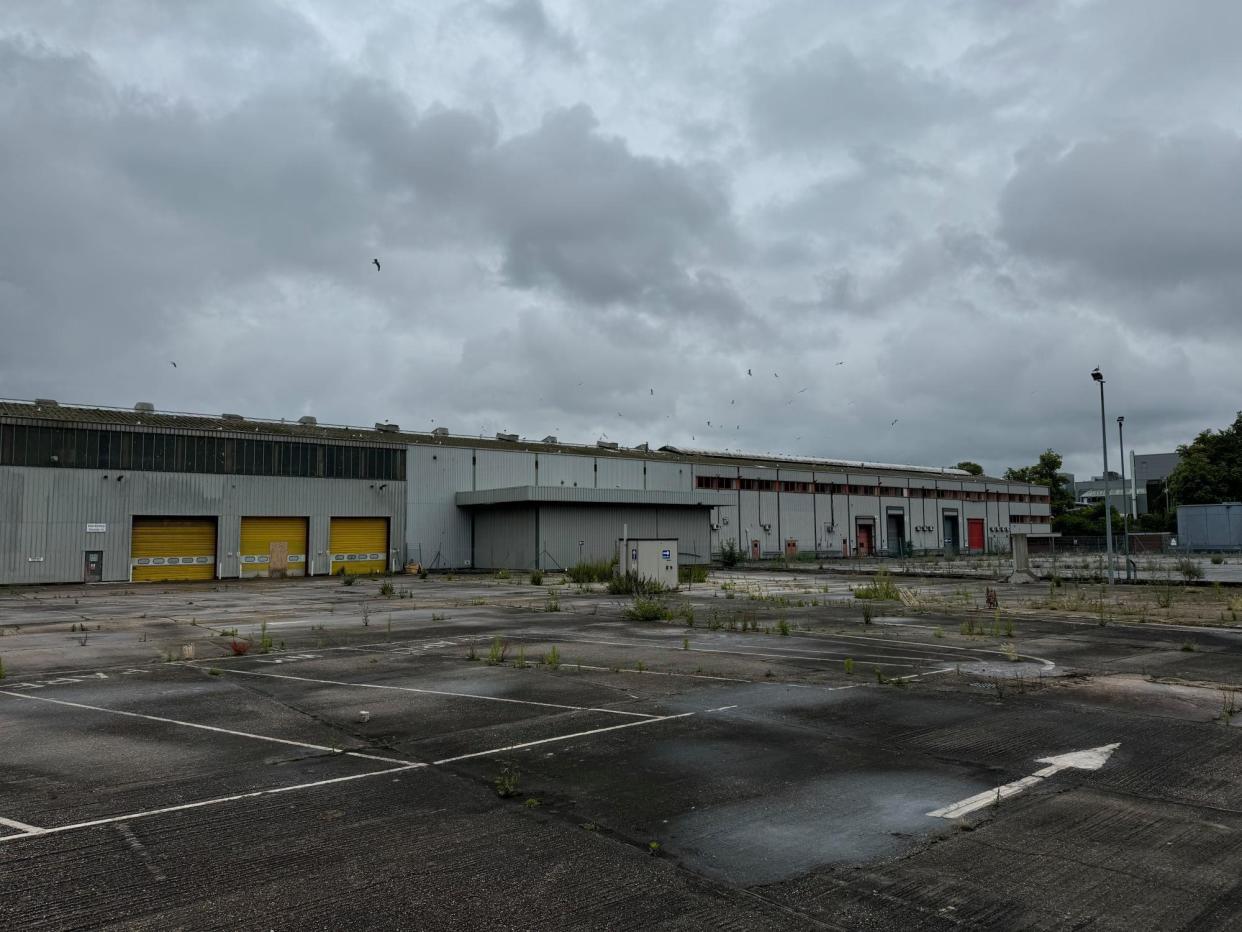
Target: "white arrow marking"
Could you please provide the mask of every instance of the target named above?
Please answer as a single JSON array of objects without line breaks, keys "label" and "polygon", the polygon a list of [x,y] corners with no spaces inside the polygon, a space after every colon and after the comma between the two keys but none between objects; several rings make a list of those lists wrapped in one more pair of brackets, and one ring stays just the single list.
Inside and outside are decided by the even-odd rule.
[{"label": "white arrow marking", "polygon": [[1119,742],[1094,748],[1038,759],[1037,762],[1049,765],[1027,777],[965,799],[946,807],[927,813],[930,817],[951,819],[960,817],[1018,794],[1065,769],[1097,770],[1103,767],[1113,752],[1119,747]]}]

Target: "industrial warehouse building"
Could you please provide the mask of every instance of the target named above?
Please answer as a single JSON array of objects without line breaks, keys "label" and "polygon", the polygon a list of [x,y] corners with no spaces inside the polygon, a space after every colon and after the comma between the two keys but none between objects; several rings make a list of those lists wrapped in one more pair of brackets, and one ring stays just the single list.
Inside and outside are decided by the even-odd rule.
[{"label": "industrial warehouse building", "polygon": [[943,468],[742,455],[692,449],[573,445],[500,435],[493,439],[401,432],[396,425],[378,424],[372,429],[320,425],[310,416],[292,422],[158,412],[143,402],[130,409],[72,407],[41,399],[35,402],[0,402],[0,584],[96,581],[158,581],[396,571],[411,560],[433,569],[560,569],[585,560],[613,559],[621,536],[676,541],[680,563],[706,563],[730,541],[751,558],[813,554],[823,557],[919,552],[1006,552],[1011,533],[1042,535],[1051,531],[1047,489]]}]

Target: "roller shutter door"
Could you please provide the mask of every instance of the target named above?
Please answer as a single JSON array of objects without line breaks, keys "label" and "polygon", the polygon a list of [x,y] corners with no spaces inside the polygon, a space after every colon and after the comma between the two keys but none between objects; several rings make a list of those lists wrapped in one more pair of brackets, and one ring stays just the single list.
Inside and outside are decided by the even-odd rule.
[{"label": "roller shutter door", "polygon": [[133,581],[161,581],[210,580],[216,577],[216,522],[213,518],[162,517],[133,517],[131,548],[131,568]]},{"label": "roller shutter door", "polygon": [[266,577],[302,576],[306,574],[307,556],[308,521],[301,517],[242,517],[240,532],[240,555],[241,577]]},{"label": "roller shutter door", "polygon": [[330,524],[331,573],[365,574],[386,572],[388,566],[388,518],[357,518],[333,517]]}]

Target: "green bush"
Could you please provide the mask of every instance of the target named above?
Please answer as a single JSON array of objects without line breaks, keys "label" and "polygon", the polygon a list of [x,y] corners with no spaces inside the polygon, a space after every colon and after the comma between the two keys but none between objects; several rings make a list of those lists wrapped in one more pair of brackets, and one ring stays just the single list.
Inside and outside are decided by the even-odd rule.
[{"label": "green bush", "polygon": [[728,539],[722,546],[720,554],[721,565],[726,568],[732,568],[742,561],[742,553],[738,548],[736,542],[732,539]]},{"label": "green bush", "polygon": [[648,597],[641,595],[636,595],[630,606],[624,610],[624,617],[631,620],[642,621],[659,621],[671,619],[672,615],[662,601],[657,598]]},{"label": "green bush", "polygon": [[1202,566],[1189,558],[1182,558],[1178,560],[1177,566],[1178,572],[1182,575],[1185,580],[1190,581],[1204,578],[1204,572]]},{"label": "green bush", "polygon": [[1220,565],[1224,563],[1224,558],[1220,555],[1214,555],[1209,559],[1213,565]]},{"label": "green bush", "polygon": [[535,568],[537,569],[532,570],[530,576],[530,584],[536,586],[540,586],[543,584],[544,574],[541,569]]}]

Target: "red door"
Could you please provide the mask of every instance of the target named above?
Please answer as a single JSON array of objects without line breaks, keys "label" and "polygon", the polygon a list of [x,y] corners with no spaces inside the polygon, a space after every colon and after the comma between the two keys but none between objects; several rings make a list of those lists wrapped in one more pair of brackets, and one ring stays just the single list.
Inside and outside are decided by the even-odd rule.
[{"label": "red door", "polygon": [[859,556],[871,556],[873,547],[872,525],[868,524],[860,524],[857,528],[857,551]]},{"label": "red door", "polygon": [[984,550],[984,519],[967,519],[968,545],[968,549],[972,551],[980,551]]}]

